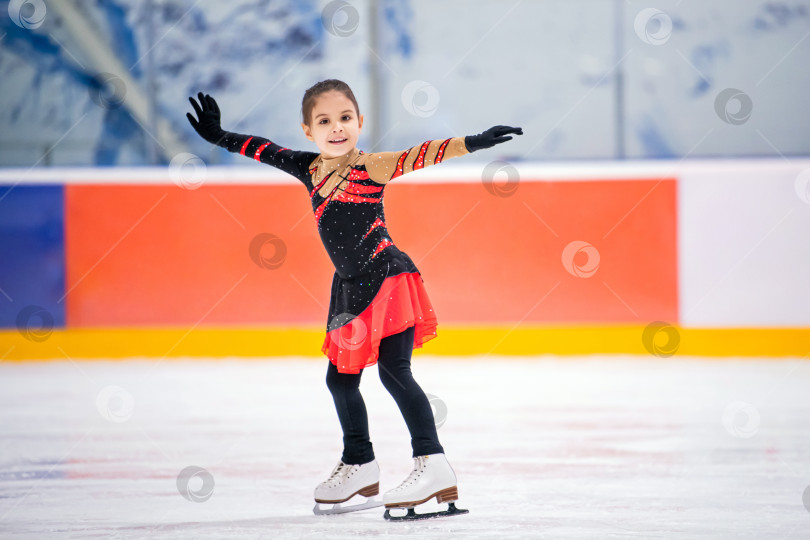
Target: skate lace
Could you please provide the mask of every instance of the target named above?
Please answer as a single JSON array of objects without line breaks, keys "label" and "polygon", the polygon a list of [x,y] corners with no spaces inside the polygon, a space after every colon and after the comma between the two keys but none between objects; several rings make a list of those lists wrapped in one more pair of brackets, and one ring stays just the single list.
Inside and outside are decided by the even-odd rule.
[{"label": "skate lace", "polygon": [[392,491],[399,491],[407,488],[413,484],[423,474],[427,460],[427,456],[418,456],[414,458],[414,468],[408,477],[403,481],[401,485]]},{"label": "skate lace", "polygon": [[330,476],[324,483],[324,484],[333,486],[341,483],[342,479],[349,474],[354,466],[341,462],[336,465]]}]

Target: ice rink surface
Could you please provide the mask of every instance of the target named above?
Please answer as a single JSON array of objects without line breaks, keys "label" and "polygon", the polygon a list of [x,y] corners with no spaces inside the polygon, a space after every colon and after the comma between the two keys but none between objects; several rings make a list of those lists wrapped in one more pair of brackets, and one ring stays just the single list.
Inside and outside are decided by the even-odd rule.
[{"label": "ice rink surface", "polygon": [[[314,486],[329,475],[342,450],[339,423],[325,383],[326,359],[112,361],[0,364],[0,538],[354,538],[359,537],[488,538],[810,538],[810,360],[623,357],[451,358],[420,355],[414,358],[414,375],[425,391],[435,396],[440,439],[457,474],[461,508],[470,509],[469,515],[407,523],[386,522],[380,508],[339,516],[315,516],[312,512]],[[361,389],[366,399],[383,492],[399,484],[413,467],[409,437],[396,405],[379,382],[377,367],[366,369]]]}]

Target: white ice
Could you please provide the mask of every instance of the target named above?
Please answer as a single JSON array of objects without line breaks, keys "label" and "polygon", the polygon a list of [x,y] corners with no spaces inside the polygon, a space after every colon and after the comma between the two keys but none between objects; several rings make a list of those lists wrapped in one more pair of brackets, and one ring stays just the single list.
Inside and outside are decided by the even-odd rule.
[{"label": "white ice", "polygon": [[[0,365],[0,536],[17,538],[334,538],[418,536],[422,538],[810,538],[810,364],[807,360],[622,357],[451,358],[415,355],[413,372],[425,391],[438,397],[447,407],[446,421],[439,429],[440,439],[459,479],[459,507],[471,510],[468,515],[409,523],[386,522],[380,508],[339,516],[313,516],[313,487],[327,476],[339,458],[342,446],[339,424],[325,383],[326,359],[69,361]],[[373,367],[365,370],[362,388],[369,411],[372,440],[382,470],[381,489],[391,489],[407,476],[413,462],[406,426]],[[205,470],[190,480],[186,493],[205,499],[203,476],[209,475],[215,484],[208,499],[197,503],[180,495],[177,476],[189,465]]]}]

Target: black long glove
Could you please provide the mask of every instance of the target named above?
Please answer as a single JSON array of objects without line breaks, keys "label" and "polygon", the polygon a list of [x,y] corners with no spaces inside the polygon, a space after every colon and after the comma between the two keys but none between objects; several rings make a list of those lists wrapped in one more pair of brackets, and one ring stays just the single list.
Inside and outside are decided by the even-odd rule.
[{"label": "black long glove", "polygon": [[513,138],[510,136],[504,136],[510,133],[523,135],[522,128],[498,125],[491,128],[477,135],[465,136],[465,144],[469,152],[473,152],[482,149],[489,148],[497,144],[505,142]]},{"label": "black long glove", "polygon": [[215,99],[209,95],[198,92],[199,106],[192,96],[188,98],[197,115],[198,119],[196,119],[188,112],[187,117],[192,126],[201,137],[212,144],[222,145],[224,139],[228,132],[224,131],[221,127],[220,122],[220,111]]}]

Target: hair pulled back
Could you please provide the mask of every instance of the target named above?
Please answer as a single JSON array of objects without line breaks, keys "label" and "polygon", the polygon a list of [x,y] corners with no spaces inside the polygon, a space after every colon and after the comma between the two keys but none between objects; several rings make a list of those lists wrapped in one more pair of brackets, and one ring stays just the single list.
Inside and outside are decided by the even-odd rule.
[{"label": "hair pulled back", "polygon": [[302,122],[308,126],[310,125],[312,111],[318,97],[322,94],[331,91],[338,91],[344,94],[353,103],[359,118],[359,107],[356,99],[351,89],[345,82],[335,79],[327,79],[317,83],[305,91],[302,103]]}]

